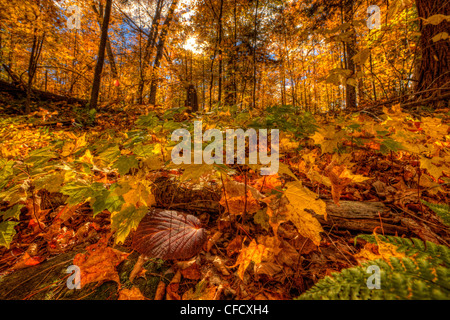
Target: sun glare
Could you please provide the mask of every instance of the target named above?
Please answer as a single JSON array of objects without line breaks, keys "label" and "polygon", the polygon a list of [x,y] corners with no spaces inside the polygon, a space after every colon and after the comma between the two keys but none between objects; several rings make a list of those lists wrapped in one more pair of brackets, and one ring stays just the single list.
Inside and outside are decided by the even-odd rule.
[{"label": "sun glare", "polygon": [[195,37],[191,37],[187,39],[183,45],[183,49],[190,51],[191,51],[194,53],[198,54],[202,52],[201,46],[197,43],[197,38]]}]

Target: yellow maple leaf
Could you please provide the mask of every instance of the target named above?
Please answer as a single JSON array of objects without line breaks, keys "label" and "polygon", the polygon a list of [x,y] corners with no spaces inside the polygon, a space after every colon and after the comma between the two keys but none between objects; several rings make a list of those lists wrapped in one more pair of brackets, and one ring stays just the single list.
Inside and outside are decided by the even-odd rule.
[{"label": "yellow maple leaf", "polygon": [[312,216],[306,209],[312,210],[317,214],[327,217],[326,209],[326,205],[324,201],[317,198],[317,194],[316,194],[303,186],[300,181],[297,181],[286,184],[287,188],[285,195],[290,202],[287,206],[288,212],[288,218],[296,227],[301,235],[310,239],[317,245],[320,245],[321,238],[319,233],[324,231],[317,219]]},{"label": "yellow maple leaf", "polygon": [[254,262],[256,265],[262,263],[263,259],[267,259],[274,255],[272,249],[267,247],[262,244],[257,244],[256,240],[253,239],[249,246],[241,250],[241,252],[237,259],[236,263],[233,267],[239,266],[237,273],[240,279],[243,280],[244,274],[247,268],[251,262]]},{"label": "yellow maple leaf", "polygon": [[94,164],[93,159],[94,158],[89,149],[87,150],[86,150],[85,154],[79,158],[79,161],[86,163]]},{"label": "yellow maple leaf", "polygon": [[141,181],[135,180],[137,181],[129,181],[129,186],[132,188],[122,195],[124,199],[127,204],[132,204],[136,207],[139,207],[143,205],[150,207],[156,203],[155,197],[151,192],[151,188],[150,183],[144,180],[139,180]]}]

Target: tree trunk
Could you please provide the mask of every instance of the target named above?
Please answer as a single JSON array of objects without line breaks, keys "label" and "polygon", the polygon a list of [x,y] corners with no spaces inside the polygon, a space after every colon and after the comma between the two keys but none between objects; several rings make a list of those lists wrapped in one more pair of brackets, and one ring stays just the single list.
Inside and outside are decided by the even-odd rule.
[{"label": "tree trunk", "polygon": [[[41,52],[45,36],[45,32],[42,36],[38,36],[35,34],[33,37],[33,42],[31,51],[30,56],[28,70],[28,81],[27,85],[26,96],[25,113],[30,113],[30,108],[32,89],[32,85],[36,71],[37,67],[37,63],[39,59]],[[36,33],[36,29],[35,32]]]},{"label": "tree trunk", "polygon": [[150,87],[150,91],[149,104],[156,104],[157,83],[157,79],[155,79],[155,74],[160,65],[161,60],[163,53],[164,44],[168,31],[173,15],[173,14],[179,0],[173,0],[170,7],[165,21],[160,34],[158,43],[157,47],[157,51],[154,62],[153,66],[151,83]]},{"label": "tree trunk", "polygon": [[140,73],[140,77],[138,87],[138,95],[139,103],[143,105],[143,94],[145,83],[145,71],[150,60],[152,54],[152,50],[155,46],[158,33],[158,22],[161,16],[161,11],[163,7],[163,0],[158,0],[150,31],[144,51],[144,56],[141,67]]},{"label": "tree trunk", "polygon": [[[442,22],[436,25],[431,24],[427,24],[420,18],[420,32],[421,30],[420,49],[421,58],[417,66],[417,81],[416,93],[424,91],[420,96],[425,99],[431,96],[438,96],[446,94],[450,91],[450,42],[447,40],[440,40],[435,42],[431,39],[441,32],[447,32],[450,28],[450,22],[444,19]],[[416,5],[419,17],[425,19],[437,14],[450,15],[450,3],[447,1],[423,0],[416,0]],[[437,101],[430,105],[437,107],[439,102]]]},{"label": "tree trunk", "polygon": [[218,52],[219,56],[219,60],[218,87],[218,101],[219,107],[221,106],[222,96],[222,80],[223,66],[223,62],[222,39],[223,25],[222,27],[223,6],[223,0],[220,0],[219,21],[218,44],[219,48]]},{"label": "tree trunk", "polygon": [[109,23],[112,4],[112,0],[107,0],[105,10],[105,12],[102,24],[101,32],[101,36],[98,53],[98,57],[95,69],[94,75],[94,79],[91,94],[90,104],[90,108],[97,109],[97,105],[98,99],[101,80],[101,75],[103,67],[105,55],[105,51],[107,40],[107,36]]},{"label": "tree trunk", "polygon": [[[352,58],[356,53],[356,33],[352,25],[346,32],[351,32],[350,40],[347,42],[345,42],[346,50],[346,55],[347,69],[351,71],[351,74],[348,79],[350,78],[354,79],[355,73],[355,64]],[[346,108],[350,110],[356,110],[356,80],[353,85],[346,83]],[[344,3],[345,8],[344,17],[346,23],[352,23],[353,19],[353,12],[354,0],[346,0]]]},{"label": "tree trunk", "polygon": [[252,108],[256,108],[256,84],[257,86],[256,80],[257,82],[256,75],[257,71],[256,62],[256,57],[258,26],[258,16],[259,0],[256,0],[255,20],[254,27],[254,33],[253,54],[253,81],[252,102]]},{"label": "tree trunk", "polygon": [[[115,62],[114,56],[109,38],[108,34],[107,36],[106,47],[106,51],[110,65],[112,74],[114,79],[118,79],[118,74]],[[103,13],[103,6],[100,2],[100,8],[99,12],[94,4],[93,7],[94,10],[97,15],[97,20],[100,27],[101,29],[102,27]]]}]

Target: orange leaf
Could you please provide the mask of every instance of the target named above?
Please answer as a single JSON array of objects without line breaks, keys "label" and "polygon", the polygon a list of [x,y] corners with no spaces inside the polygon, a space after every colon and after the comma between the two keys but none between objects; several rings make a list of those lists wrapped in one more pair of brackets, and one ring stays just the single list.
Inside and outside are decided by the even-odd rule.
[{"label": "orange leaf", "polygon": [[94,245],[89,247],[87,252],[78,254],[74,257],[73,264],[79,266],[81,273],[81,286],[93,282],[116,281],[120,286],[120,279],[115,267],[128,257],[129,253],[122,252],[118,250],[108,247],[98,247]]},{"label": "orange leaf", "polygon": [[133,286],[131,289],[127,289],[125,288],[121,290],[120,289],[118,301],[119,300],[145,300],[145,298],[137,287]]},{"label": "orange leaf", "polygon": [[40,263],[45,260],[45,258],[40,256],[33,256],[33,257],[27,252],[25,252],[23,256],[16,262],[12,268],[14,270],[22,269],[25,268],[36,265]]}]

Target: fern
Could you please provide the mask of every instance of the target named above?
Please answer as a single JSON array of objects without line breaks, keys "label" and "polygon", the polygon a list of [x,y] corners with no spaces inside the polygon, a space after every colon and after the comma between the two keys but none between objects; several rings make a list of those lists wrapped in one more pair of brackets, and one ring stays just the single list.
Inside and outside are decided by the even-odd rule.
[{"label": "fern", "polygon": [[[368,261],[359,266],[345,269],[338,273],[333,273],[331,277],[328,276],[318,281],[314,286],[297,298],[301,300],[338,299],[353,300],[368,300],[381,299],[388,300],[411,299],[415,300],[430,299],[450,299],[450,272],[449,265],[450,249],[444,246],[422,241],[418,239],[407,239],[391,236],[377,236],[378,240],[397,246],[397,251],[402,252],[407,256],[403,258],[391,257],[389,262],[381,259]],[[371,264],[380,267],[380,289],[369,289],[366,282],[372,274],[366,270]],[[373,235],[362,235],[358,237],[372,243],[377,241]]]},{"label": "fern", "polygon": [[431,209],[434,212],[440,217],[445,225],[450,226],[450,206],[445,204],[435,204],[427,202],[423,200],[421,200],[421,202]]}]

